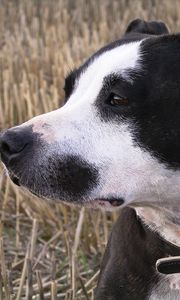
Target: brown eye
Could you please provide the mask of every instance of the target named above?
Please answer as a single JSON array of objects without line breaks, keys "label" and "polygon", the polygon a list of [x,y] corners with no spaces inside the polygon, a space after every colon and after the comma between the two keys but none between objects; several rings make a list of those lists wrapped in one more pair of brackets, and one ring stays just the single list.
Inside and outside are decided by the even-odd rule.
[{"label": "brown eye", "polygon": [[128,105],[129,102],[127,98],[123,97],[120,96],[112,93],[110,96],[110,97],[109,101],[112,106]]}]

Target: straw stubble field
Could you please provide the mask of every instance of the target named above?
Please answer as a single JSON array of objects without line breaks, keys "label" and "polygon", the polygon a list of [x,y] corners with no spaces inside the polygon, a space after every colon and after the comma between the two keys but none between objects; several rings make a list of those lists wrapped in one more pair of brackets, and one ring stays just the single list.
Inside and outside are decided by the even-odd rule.
[{"label": "straw stubble field", "polygon": [[[58,108],[63,104],[63,88],[64,78],[71,69],[79,65],[94,51],[106,43],[119,38],[124,31],[129,21],[138,17],[146,19],[160,19],[166,22],[172,31],[180,31],[180,1],[165,1],[121,0],[117,1],[105,0],[75,0],[18,0],[0,0],[0,130],[23,122],[38,114]],[[1,216],[0,229],[0,299],[93,299],[93,290],[95,286],[99,270],[100,260],[107,242],[109,231],[117,216],[113,214],[68,207],[61,204],[54,203],[50,204],[25,194],[11,183],[1,167],[0,182],[0,212]]]}]

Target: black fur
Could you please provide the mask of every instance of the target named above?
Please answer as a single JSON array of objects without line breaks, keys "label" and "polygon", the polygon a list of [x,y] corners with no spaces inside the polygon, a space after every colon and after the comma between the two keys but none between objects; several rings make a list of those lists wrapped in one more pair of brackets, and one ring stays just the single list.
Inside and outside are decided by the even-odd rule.
[{"label": "black fur", "polygon": [[136,93],[136,104],[133,110],[133,113],[137,129],[135,136],[136,142],[152,152],[158,158],[169,166],[175,169],[180,167],[180,142],[179,138],[180,134],[180,57],[180,35],[170,35],[154,39],[150,39],[143,42],[142,47],[142,74],[135,83],[134,90],[138,90],[138,96]]}]

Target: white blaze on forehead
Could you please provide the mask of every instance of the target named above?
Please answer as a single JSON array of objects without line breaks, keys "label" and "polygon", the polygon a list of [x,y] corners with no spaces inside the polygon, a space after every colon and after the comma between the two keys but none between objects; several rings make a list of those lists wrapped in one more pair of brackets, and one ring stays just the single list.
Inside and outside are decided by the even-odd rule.
[{"label": "white blaze on forehead", "polygon": [[[33,125],[33,132],[37,132],[41,133],[45,136],[46,129],[39,128],[41,122],[47,123],[55,127],[55,126],[63,128],[62,122],[63,124],[64,120],[67,128],[70,121],[74,120],[78,120],[79,123],[82,119],[87,121],[95,117],[94,112],[91,111],[92,107],[90,104],[94,103],[103,85],[103,81],[105,77],[111,74],[119,74],[128,80],[132,80],[128,76],[128,70],[132,69],[136,70],[140,68],[140,47],[141,41],[130,43],[122,45],[116,47],[110,50],[103,52],[97,56],[94,57],[87,67],[82,72],[77,80],[75,84],[75,89],[70,97],[68,101],[62,108],[55,111],[37,117],[30,121]],[[46,136],[46,140],[52,141],[52,138]]]},{"label": "white blaze on forehead", "polygon": [[76,101],[80,101],[85,94],[90,96],[92,98],[88,100],[92,102],[94,101],[102,87],[103,79],[110,74],[114,73],[117,74],[121,74],[125,78],[129,79],[127,72],[130,69],[138,69],[139,65],[140,57],[140,45],[142,41],[136,41],[138,42],[129,43],[115,47],[115,48],[106,51],[101,54],[93,59],[85,70],[83,70],[80,76],[77,80],[74,92],[67,103],[68,106],[76,97]]}]

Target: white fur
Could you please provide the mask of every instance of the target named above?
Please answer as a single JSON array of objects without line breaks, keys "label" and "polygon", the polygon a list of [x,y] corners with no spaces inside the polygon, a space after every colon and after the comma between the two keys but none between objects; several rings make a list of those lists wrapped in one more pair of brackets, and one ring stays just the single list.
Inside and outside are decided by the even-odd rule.
[{"label": "white fur", "polygon": [[178,274],[174,274],[172,275],[162,275],[160,276],[161,278],[158,285],[150,292],[149,300],[179,300],[180,298],[180,275]]}]

